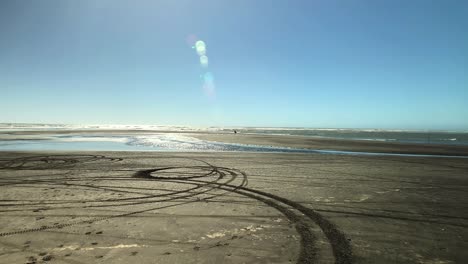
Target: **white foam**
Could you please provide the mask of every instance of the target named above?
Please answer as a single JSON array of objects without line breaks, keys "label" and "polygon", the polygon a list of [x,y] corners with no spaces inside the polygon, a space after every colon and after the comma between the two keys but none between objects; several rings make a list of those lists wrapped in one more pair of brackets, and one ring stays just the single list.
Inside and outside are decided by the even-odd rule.
[{"label": "white foam", "polygon": [[37,124],[15,123],[0,123],[0,131],[38,131],[47,130],[139,130],[162,131],[216,131],[220,129],[211,127],[210,128],[191,126],[169,125],[140,125],[128,124],[124,125],[116,124]]}]

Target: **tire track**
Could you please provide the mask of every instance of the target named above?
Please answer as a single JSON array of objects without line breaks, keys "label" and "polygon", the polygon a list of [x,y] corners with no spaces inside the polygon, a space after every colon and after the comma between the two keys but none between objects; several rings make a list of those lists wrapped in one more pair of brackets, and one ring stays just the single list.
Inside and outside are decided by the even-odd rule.
[{"label": "tire track", "polygon": [[[51,204],[47,207],[41,207],[40,210],[60,210],[58,209],[117,207],[121,206],[163,203],[162,205],[142,210],[135,210],[126,213],[50,225],[33,228],[0,233],[0,237],[42,231],[92,223],[149,212],[157,210],[224,196],[230,193],[235,193],[261,202],[275,209],[284,215],[294,226],[301,238],[300,243],[300,252],[297,263],[313,263],[317,261],[319,256],[327,253],[320,250],[316,243],[318,236],[323,236],[330,244],[335,263],[340,264],[353,263],[352,248],[346,236],[331,222],[314,210],[294,201],[266,192],[247,187],[248,178],[246,173],[238,169],[216,166],[202,160],[190,159],[203,164],[199,166],[166,166],[136,171],[131,175],[111,180],[124,185],[131,179],[136,180],[146,181],[148,185],[145,190],[157,192],[150,194],[135,192],[141,196],[118,198],[111,198],[80,201],[67,201]],[[19,158],[4,162],[0,169],[19,170],[43,170],[74,167],[79,164],[98,161],[116,162],[123,159],[108,158],[100,155],[50,155]],[[30,185],[39,184],[55,184],[71,188],[82,187],[105,193],[118,190],[111,186],[102,185],[102,181],[106,181],[106,177],[95,177],[93,184],[83,184],[76,178],[72,181],[68,177],[58,178],[53,178],[33,181],[17,179],[17,184],[26,183]],[[174,184],[179,187],[164,193],[158,193],[158,188],[151,188],[154,184],[159,185],[163,183]],[[34,204],[10,204],[0,201],[0,206],[16,208],[26,206],[34,206]],[[323,233],[321,235],[312,229],[317,225]],[[169,202],[176,202],[176,204],[164,205]],[[81,181],[89,181],[89,178],[85,178]]]}]

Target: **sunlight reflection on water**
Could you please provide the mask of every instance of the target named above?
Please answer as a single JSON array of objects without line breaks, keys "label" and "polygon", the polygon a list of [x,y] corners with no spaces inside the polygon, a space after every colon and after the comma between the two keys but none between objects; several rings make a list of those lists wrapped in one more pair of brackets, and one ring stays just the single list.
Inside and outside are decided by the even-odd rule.
[{"label": "sunlight reflection on water", "polygon": [[49,135],[43,138],[20,140],[10,140],[0,141],[0,151],[162,151],[195,152],[234,152],[293,153],[328,154],[341,155],[391,156],[420,157],[447,157],[468,158],[468,156],[454,156],[432,155],[408,154],[384,153],[361,152],[330,150],[322,150],[267,146],[212,142],[198,139],[188,136],[176,134],[156,134],[140,135],[136,136],[132,135],[84,135]]}]

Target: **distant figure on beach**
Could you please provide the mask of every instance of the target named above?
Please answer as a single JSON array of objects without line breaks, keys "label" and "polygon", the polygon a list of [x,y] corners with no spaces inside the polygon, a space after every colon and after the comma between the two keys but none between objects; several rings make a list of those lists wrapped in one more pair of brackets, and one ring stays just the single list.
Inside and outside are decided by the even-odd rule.
[{"label": "distant figure on beach", "polygon": [[237,134],[237,132],[238,131],[234,130],[234,134]]}]

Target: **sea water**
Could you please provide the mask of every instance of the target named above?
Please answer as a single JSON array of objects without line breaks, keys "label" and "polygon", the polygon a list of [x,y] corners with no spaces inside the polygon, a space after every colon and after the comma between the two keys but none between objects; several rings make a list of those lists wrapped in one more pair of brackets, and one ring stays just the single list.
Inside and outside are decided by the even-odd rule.
[{"label": "sea water", "polygon": [[321,150],[281,147],[228,143],[214,142],[199,139],[186,135],[175,133],[161,133],[121,134],[117,135],[102,133],[91,132],[88,134],[82,132],[74,134],[61,134],[56,132],[53,134],[46,134],[34,135],[28,138],[8,140],[0,140],[0,151],[168,151],[191,152],[209,151],[212,152],[266,152],[299,153],[331,154],[340,155],[368,155],[391,156],[424,157],[447,157],[468,158],[464,156],[453,156],[431,155],[381,153],[326,150]]},{"label": "sea water", "polygon": [[379,141],[408,143],[431,144],[456,145],[468,145],[468,131],[424,131],[370,129],[346,129],[312,128],[292,128],[246,127],[204,127],[182,126],[141,125],[78,125],[56,124],[32,124],[0,123],[0,132],[27,131],[46,131],[77,130],[94,131],[111,130],[156,131],[191,132],[210,132],[233,133],[234,129],[237,133],[250,134],[281,135],[306,136],[322,138]]}]

